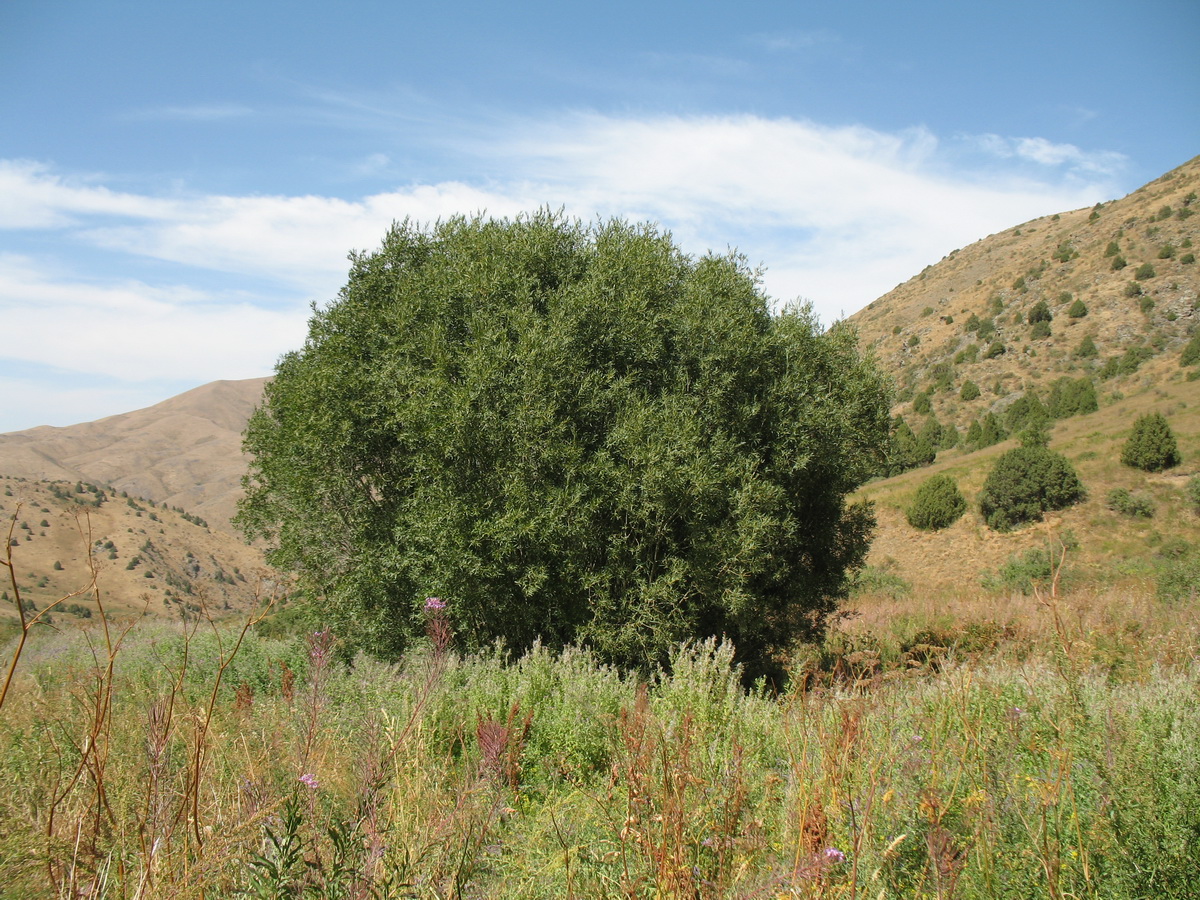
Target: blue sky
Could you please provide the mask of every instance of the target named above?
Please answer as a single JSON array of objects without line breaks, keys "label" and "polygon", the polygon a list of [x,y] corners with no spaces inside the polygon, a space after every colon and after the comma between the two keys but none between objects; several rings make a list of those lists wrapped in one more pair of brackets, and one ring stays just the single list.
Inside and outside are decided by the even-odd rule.
[{"label": "blue sky", "polygon": [[145,406],[209,380],[269,375],[279,354],[302,345],[310,304],[330,301],[344,280],[348,250],[375,247],[391,220],[479,213],[508,216],[546,205],[589,220],[614,216],[658,221],[691,253],[736,247],[764,270],[763,289],[777,301],[810,300],[826,322],[853,312],[957,247],[1034,217],[1119,197],[1200,153],[1200,5],[1193,0],[1018,2],[794,2],[381,3],[5,0],[0,13],[0,431],[80,422]]}]

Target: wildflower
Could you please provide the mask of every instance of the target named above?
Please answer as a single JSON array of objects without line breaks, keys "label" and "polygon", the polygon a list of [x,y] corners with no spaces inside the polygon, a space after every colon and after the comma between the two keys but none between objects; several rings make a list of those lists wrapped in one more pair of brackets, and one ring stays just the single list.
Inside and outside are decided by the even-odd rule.
[{"label": "wildflower", "polygon": [[425,610],[440,610],[444,609],[446,605],[445,602],[438,597],[427,597],[425,603]]},{"label": "wildflower", "polygon": [[829,847],[824,850],[824,855],[827,860],[832,863],[842,863],[847,859],[845,855],[840,849]]},{"label": "wildflower", "polygon": [[315,775],[311,773],[304,773],[299,777],[298,781],[310,789],[314,790],[319,787],[319,782]]}]

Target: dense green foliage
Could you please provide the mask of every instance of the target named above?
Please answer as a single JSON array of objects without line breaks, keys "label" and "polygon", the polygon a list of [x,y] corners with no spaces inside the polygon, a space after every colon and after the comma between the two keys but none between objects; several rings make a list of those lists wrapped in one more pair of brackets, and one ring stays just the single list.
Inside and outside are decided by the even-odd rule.
[{"label": "dense green foliage", "polygon": [[1065,457],[1043,446],[1021,446],[1008,451],[1000,456],[985,482],[980,495],[980,509],[986,523],[993,530],[1008,531],[1023,523],[1040,521],[1045,511],[1065,508],[1084,499],[1085,490],[1074,468]]},{"label": "dense green foliage", "polygon": [[604,659],[642,667],[660,661],[679,640],[726,634],[752,671],[763,671],[792,640],[818,634],[865,554],[872,518],[867,507],[847,504],[846,495],[882,467],[888,442],[888,393],[872,361],[860,357],[853,332],[838,325],[824,332],[805,308],[773,314],[752,273],[736,255],[688,257],[654,227],[616,222],[590,227],[543,212],[511,221],[454,219],[425,230],[406,222],[392,228],[378,251],[353,254],[349,280],[335,303],[314,312],[305,349],[284,356],[245,437],[253,462],[238,521],[249,535],[267,539],[273,564],[298,570],[330,623],[352,644],[397,653],[422,632],[424,599],[438,594],[463,646],[587,643]]},{"label": "dense green foliage", "polygon": [[1088,377],[1073,379],[1065,376],[1052,383],[1047,406],[1048,413],[1052,418],[1059,419],[1095,412],[1099,409],[1098,397],[1092,379]]},{"label": "dense green foliage", "polygon": [[[907,470],[932,464],[936,458],[937,450],[936,442],[930,439],[930,435],[924,428],[919,436],[902,417],[897,417],[893,424],[892,443],[892,453],[887,470],[889,474],[895,475]],[[939,438],[941,433],[939,427],[938,434]]]},{"label": "dense green foliage", "polygon": [[1010,405],[1005,413],[1005,425],[1010,432],[1017,433],[1035,424],[1046,422],[1050,417],[1050,413],[1034,391],[1030,390],[1025,392]]},{"label": "dense green foliage", "polygon": [[1151,472],[1155,472],[1176,466],[1181,462],[1176,439],[1164,416],[1156,412],[1141,416],[1135,422],[1131,433],[1122,448],[1121,460],[1125,465]]},{"label": "dense green foliage", "polygon": [[910,525],[921,530],[939,530],[950,526],[961,517],[966,510],[966,502],[953,479],[945,474],[937,474],[923,482],[916,492],[912,502],[906,510],[906,517]]},{"label": "dense green foliage", "polygon": [[1200,330],[1196,330],[1193,334],[1181,353],[1180,360],[1180,365],[1185,367],[1200,362]]}]

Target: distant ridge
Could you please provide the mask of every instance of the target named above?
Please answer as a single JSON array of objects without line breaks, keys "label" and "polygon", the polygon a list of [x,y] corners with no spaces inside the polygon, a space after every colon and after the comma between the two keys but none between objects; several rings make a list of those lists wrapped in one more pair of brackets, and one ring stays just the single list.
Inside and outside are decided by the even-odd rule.
[{"label": "distant ridge", "polygon": [[111,486],[117,490],[181,508],[204,518],[214,527],[229,531],[247,464],[241,450],[241,434],[252,411],[260,403],[267,378],[211,382],[147,408],[68,427],[43,426],[0,435],[0,474],[46,481],[82,481]]}]

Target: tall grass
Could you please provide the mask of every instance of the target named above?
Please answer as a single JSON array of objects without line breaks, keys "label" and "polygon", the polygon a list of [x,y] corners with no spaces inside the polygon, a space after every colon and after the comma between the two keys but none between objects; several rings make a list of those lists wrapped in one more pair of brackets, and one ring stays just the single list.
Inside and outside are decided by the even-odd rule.
[{"label": "tall grass", "polygon": [[1143,640],[1123,659],[1114,650],[1126,621],[1097,610],[1106,597],[1029,598],[1028,633],[933,615],[900,626],[866,614],[798,656],[791,690],[744,690],[729,646],[713,641],[679,647],[668,669],[646,680],[601,665],[582,648],[458,656],[431,614],[431,641],[396,663],[339,657],[337,636],[322,631],[277,640],[243,624],[88,623],[66,632],[33,626],[7,648],[19,662],[0,716],[0,894],[7,898],[75,897],[950,898],[1186,898],[1200,894],[1200,670],[1194,631],[1170,641]]}]

